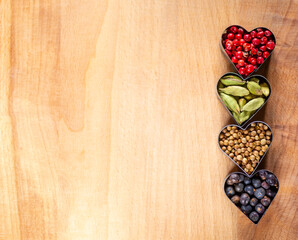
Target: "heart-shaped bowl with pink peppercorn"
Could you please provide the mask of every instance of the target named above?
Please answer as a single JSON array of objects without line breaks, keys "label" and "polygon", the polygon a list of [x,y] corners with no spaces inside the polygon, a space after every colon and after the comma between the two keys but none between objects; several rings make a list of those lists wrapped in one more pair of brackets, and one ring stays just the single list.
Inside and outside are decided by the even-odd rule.
[{"label": "heart-shaped bowl with pink peppercorn", "polygon": [[269,208],[278,192],[279,188],[279,182],[277,177],[271,172],[267,170],[263,169],[258,171],[252,176],[250,178],[246,176],[240,172],[234,172],[229,174],[226,178],[223,185],[224,191],[229,200],[234,203],[237,208],[252,222],[257,225],[261,219]]},{"label": "heart-shaped bowl with pink peppercorn", "polygon": [[262,65],[270,56],[275,48],[276,44],[276,40],[274,34],[268,29],[264,27],[260,27],[256,28],[249,32],[241,26],[237,25],[233,25],[226,28],[222,34],[220,44],[224,53],[229,59],[235,68],[238,72],[244,79],[246,78],[258,70]]}]

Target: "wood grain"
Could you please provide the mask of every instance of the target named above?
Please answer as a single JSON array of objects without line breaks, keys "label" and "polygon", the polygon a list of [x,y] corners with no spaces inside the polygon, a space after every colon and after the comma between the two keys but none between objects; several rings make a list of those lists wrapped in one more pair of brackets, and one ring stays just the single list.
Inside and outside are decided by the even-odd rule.
[{"label": "wood grain", "polygon": [[[134,0],[35,0],[1,0],[0,5],[1,20],[0,37],[1,60],[0,105],[0,240],[81,240],[116,239],[298,239],[298,223],[296,214],[298,202],[297,155],[298,114],[296,105],[297,97],[297,24],[298,6],[297,1],[275,0],[258,1],[158,0],[154,1]],[[257,226],[253,225],[224,195],[222,187],[223,180],[228,173],[237,169],[221,152],[217,145],[217,136],[222,127],[232,121],[216,96],[215,87],[218,77],[233,69],[220,51],[218,44],[221,32],[228,26],[235,23],[249,29],[264,25],[274,31],[278,44],[273,55],[261,72],[271,82],[272,94],[265,109],[253,119],[268,122],[274,133],[274,141],[262,166],[274,172],[279,178],[280,190],[269,210]]]}]

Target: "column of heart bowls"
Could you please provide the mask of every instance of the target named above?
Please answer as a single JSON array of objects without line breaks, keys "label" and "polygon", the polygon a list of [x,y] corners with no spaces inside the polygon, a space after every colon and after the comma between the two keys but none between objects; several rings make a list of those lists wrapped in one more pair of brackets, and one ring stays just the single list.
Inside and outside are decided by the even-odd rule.
[{"label": "column of heart bowls", "polygon": [[269,29],[263,27],[259,27],[249,32],[239,25],[233,25],[226,28],[221,37],[220,46],[226,56],[236,69],[237,73],[231,72],[224,74],[218,81],[216,88],[217,96],[236,123],[224,127],[220,132],[218,138],[218,143],[220,148],[228,158],[229,158],[243,171],[230,173],[226,178],[223,185],[226,196],[246,215],[251,222],[257,224],[264,215],[278,192],[279,184],[277,177],[271,172],[264,169],[256,171],[259,165],[269,149],[271,145],[273,138],[272,130],[267,123],[260,121],[255,121],[247,124],[266,103],[271,95],[271,89],[270,84],[264,76],[254,74],[270,56],[275,48],[276,42],[274,35]]}]

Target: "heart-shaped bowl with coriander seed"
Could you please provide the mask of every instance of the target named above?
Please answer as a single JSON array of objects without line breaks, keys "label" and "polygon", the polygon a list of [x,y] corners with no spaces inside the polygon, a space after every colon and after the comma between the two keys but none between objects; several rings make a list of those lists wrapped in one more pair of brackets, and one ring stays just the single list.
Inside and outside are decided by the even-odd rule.
[{"label": "heart-shaped bowl with coriander seed", "polygon": [[252,222],[257,225],[261,219],[269,208],[278,192],[279,188],[279,182],[276,176],[271,172],[267,170],[263,169],[258,171],[252,176],[250,178],[245,176],[242,172],[234,172],[229,174],[226,178],[223,184],[224,191],[229,200],[234,203],[239,210]]},{"label": "heart-shaped bowl with coriander seed", "polygon": [[245,80],[237,73],[230,72],[223,75],[218,81],[216,89],[217,94],[220,100],[237,124],[244,126],[249,120],[253,118],[258,111],[266,104],[271,94],[271,88],[270,84],[266,78],[260,75],[254,75]]},{"label": "heart-shaped bowl with coriander seed", "polygon": [[240,75],[244,78],[248,77],[258,70],[269,57],[270,57],[274,50],[276,45],[276,40],[274,34],[268,29],[264,27],[260,27],[256,28],[249,32],[241,26],[237,25],[231,25],[225,29],[221,36],[220,45],[222,50],[225,55],[233,65]]},{"label": "heart-shaped bowl with coriander seed", "polygon": [[225,126],[220,132],[218,138],[218,143],[219,147],[224,153],[227,156],[249,177],[252,176],[266,154],[270,147],[273,139],[273,135],[272,131],[270,127],[267,123],[260,121],[256,121],[251,123],[245,128],[240,127],[240,126],[233,124]]}]

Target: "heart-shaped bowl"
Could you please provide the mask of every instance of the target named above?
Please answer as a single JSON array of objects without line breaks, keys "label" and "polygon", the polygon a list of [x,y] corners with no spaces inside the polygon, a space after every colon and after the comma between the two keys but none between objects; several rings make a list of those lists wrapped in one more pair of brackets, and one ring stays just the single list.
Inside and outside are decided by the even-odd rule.
[{"label": "heart-shaped bowl", "polygon": [[[241,126],[243,126],[256,115],[256,114],[267,102],[271,94],[271,87],[269,81],[264,77],[260,75],[254,75],[250,77],[245,80],[238,74],[236,73],[231,72],[224,74],[218,81],[216,88],[216,92],[218,97],[231,116],[233,118],[235,122]],[[267,96],[263,95],[265,94],[259,96],[251,94],[248,90],[249,94],[249,95],[244,96],[240,97],[234,96],[229,93],[228,95],[236,100],[239,107],[240,109],[239,99],[244,98],[247,103],[255,99],[260,97],[264,98],[264,101],[260,107],[259,107],[255,110],[251,112],[243,112],[241,108],[239,116],[238,113],[234,112],[228,108],[228,107],[221,97],[221,92],[220,88],[221,89],[227,90],[224,88],[231,87],[235,87],[239,89],[239,87],[243,87],[247,89],[247,83],[251,82],[251,81],[255,80],[254,82],[258,80],[259,84],[263,86],[263,84],[267,85],[268,94],[266,93]],[[224,85],[221,81],[226,81],[230,79],[230,77],[233,77],[237,79],[234,81],[241,81],[245,84],[241,85]],[[236,95],[239,95],[240,91],[236,89]],[[239,119],[240,115],[242,119]]]},{"label": "heart-shaped bowl", "polygon": [[243,128],[237,125],[233,124],[225,126],[220,132],[218,138],[218,143],[219,147],[224,153],[227,156],[249,177],[253,175],[272,144],[273,139],[273,135],[272,130],[269,125],[264,122],[260,121],[254,121],[245,128]]},{"label": "heart-shaped bowl", "polygon": [[[256,28],[249,32],[241,26],[237,25],[231,25],[225,29],[221,36],[220,45],[223,52],[238,72],[244,79],[256,72],[270,56],[274,50],[276,46],[276,39],[273,33],[268,29],[264,27],[260,27]],[[243,67],[243,62],[238,60],[243,60],[247,65]],[[234,28],[238,32],[233,31]],[[253,58],[253,61],[249,61]],[[266,35],[270,34],[270,36]]]},{"label": "heart-shaped bowl", "polygon": [[276,176],[271,172],[267,170],[263,169],[258,171],[250,178],[246,177],[243,173],[239,172],[234,172],[229,174],[226,178],[223,184],[224,191],[227,197],[236,205],[239,210],[247,216],[249,220],[256,224],[257,224],[265,214],[278,192],[279,188],[279,182]]}]

